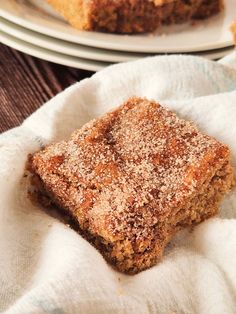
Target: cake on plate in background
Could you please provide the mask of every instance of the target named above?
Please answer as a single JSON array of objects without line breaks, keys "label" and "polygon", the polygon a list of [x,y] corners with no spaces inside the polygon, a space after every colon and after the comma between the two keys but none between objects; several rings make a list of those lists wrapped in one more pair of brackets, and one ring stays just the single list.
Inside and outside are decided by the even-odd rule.
[{"label": "cake on plate in background", "polygon": [[162,25],[185,23],[191,20],[198,19],[205,19],[218,13],[224,9],[223,0],[191,0],[187,1],[181,0],[93,0],[89,1],[85,0],[76,0],[72,1],[64,0],[46,0],[74,27],[83,30],[108,32],[115,33],[139,33],[152,32]]}]

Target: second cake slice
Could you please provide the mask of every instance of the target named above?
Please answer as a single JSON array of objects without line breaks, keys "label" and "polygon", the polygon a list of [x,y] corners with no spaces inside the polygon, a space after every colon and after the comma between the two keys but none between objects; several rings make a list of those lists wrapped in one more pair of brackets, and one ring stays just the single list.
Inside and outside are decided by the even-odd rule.
[{"label": "second cake slice", "polygon": [[223,10],[223,0],[137,0],[75,0],[71,1],[65,0],[47,0],[71,25],[79,29],[94,31],[101,31],[115,33],[141,33],[155,31],[160,25],[167,24],[185,23],[193,19],[204,19],[216,14]]}]

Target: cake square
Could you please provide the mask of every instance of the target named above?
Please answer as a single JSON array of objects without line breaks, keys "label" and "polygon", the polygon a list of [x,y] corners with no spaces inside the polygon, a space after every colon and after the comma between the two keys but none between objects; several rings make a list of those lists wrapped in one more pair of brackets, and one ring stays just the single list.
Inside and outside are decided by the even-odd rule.
[{"label": "cake square", "polygon": [[50,145],[29,158],[31,172],[40,184],[39,194],[46,196],[55,204],[73,218],[78,225],[81,233],[93,244],[114,267],[123,272],[133,274],[150,267],[160,260],[166,245],[174,234],[182,228],[194,225],[218,213],[218,205],[224,194],[229,191],[233,183],[233,175],[228,147],[209,136],[201,133],[192,123],[179,118],[174,113],[155,102],[146,99],[133,97],[116,109],[97,119],[91,121],[73,133],[69,140]]},{"label": "cake square", "polygon": [[65,0],[46,0],[51,5],[73,26],[79,29],[95,31],[100,31],[116,33],[137,33],[150,32],[156,30],[160,25],[165,24],[185,23],[192,19],[203,19],[218,13],[223,9],[223,0],[141,0],[75,0],[71,1]]}]

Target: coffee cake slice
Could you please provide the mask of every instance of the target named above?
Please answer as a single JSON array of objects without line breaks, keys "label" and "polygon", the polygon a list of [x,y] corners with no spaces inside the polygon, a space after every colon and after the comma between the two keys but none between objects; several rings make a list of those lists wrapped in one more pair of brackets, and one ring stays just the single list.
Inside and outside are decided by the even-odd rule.
[{"label": "coffee cake slice", "polygon": [[182,228],[194,225],[218,213],[219,203],[226,192],[230,190],[233,183],[233,175],[228,147],[209,136],[201,133],[192,123],[178,118],[175,114],[153,101],[139,98],[131,98],[125,104],[97,119],[93,120],[74,132],[69,140],[51,145],[31,156],[30,161],[31,170],[39,181],[44,193],[54,203],[72,217],[79,226],[81,232],[103,255],[108,261],[120,271],[133,274],[152,266],[160,260],[166,245],[173,235]]},{"label": "coffee cake slice", "polygon": [[53,6],[71,25],[79,29],[94,31],[100,31],[116,33],[137,33],[150,32],[156,30],[160,25],[165,24],[185,23],[192,19],[203,19],[218,13],[223,9],[223,0],[136,0],[74,0],[70,1],[66,0],[47,0],[49,4]]}]

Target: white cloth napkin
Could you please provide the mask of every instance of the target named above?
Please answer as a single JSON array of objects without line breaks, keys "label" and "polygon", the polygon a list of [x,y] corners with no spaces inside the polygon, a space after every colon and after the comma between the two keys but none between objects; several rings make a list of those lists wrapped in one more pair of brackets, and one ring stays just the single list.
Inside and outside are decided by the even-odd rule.
[{"label": "white cloth napkin", "polygon": [[45,144],[68,138],[71,132],[93,118],[120,104],[130,96],[145,96],[158,101],[176,112],[182,117],[194,121],[202,131],[214,136],[231,147],[233,163],[236,168],[236,52],[218,63],[191,56],[167,56],[148,58],[137,61],[112,66],[79,83],[72,86],[48,102],[24,122],[22,126],[0,135],[0,309],[7,314],[47,313],[54,314],[100,313],[160,313],[169,314],[174,313],[227,314],[236,313],[236,189],[228,195],[222,205],[220,216],[209,220],[196,227],[193,232],[183,231],[172,240],[170,249],[159,264],[134,276],[128,276],[115,271],[105,261],[98,251],[79,235],[67,226],[43,212],[41,208],[31,204],[27,197],[27,187],[22,177],[27,154],[35,151]]}]

